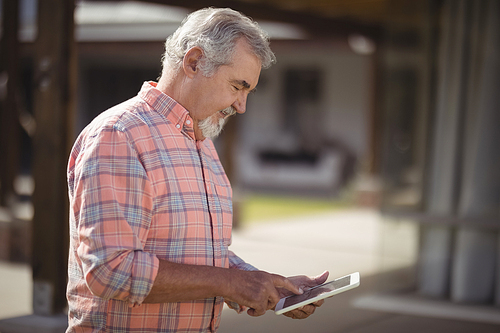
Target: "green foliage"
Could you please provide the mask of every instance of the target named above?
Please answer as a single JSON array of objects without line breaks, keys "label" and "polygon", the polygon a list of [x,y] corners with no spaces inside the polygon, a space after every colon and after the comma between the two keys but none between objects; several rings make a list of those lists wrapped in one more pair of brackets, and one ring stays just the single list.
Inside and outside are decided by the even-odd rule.
[{"label": "green foliage", "polygon": [[335,199],[313,198],[309,197],[305,198],[280,196],[253,195],[246,198],[241,204],[241,222],[244,224],[249,224],[276,219],[314,214],[348,208],[353,204],[343,199]]}]

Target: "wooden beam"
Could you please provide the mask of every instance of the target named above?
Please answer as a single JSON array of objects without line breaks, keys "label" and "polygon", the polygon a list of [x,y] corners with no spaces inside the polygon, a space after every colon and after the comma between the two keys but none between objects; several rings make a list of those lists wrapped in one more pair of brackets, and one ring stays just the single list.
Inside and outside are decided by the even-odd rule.
[{"label": "wooden beam", "polygon": [[[365,24],[346,19],[332,18],[315,14],[311,12],[281,8],[270,2],[252,2],[237,0],[193,0],[189,1],[181,0],[138,0],[145,2],[174,6],[179,6],[195,10],[207,7],[228,7],[241,12],[250,17],[256,20],[267,20],[295,24],[306,30],[312,38],[339,38],[343,39],[354,32],[371,38],[377,42],[381,37],[382,31],[379,25],[371,24]],[[87,0],[90,1],[100,1],[98,0]],[[122,1],[120,0],[110,0],[113,1]]]},{"label": "wooden beam", "polygon": [[66,288],[68,242],[68,207],[66,169],[70,146],[73,138],[76,84],[76,45],[74,37],[74,27],[73,16],[75,4],[73,0],[45,0],[38,2],[38,35],[35,45],[35,73],[34,77],[35,95],[34,113],[37,125],[34,141],[34,170],[35,186],[34,201],[35,213],[33,223],[33,250],[32,259],[34,290],[33,308],[36,315],[53,315],[62,312],[66,306],[65,292]]},{"label": "wooden beam", "polygon": [[7,206],[10,197],[14,195],[13,182],[19,170],[20,133],[20,129],[16,98],[18,96],[19,82],[19,43],[18,39],[19,19],[19,0],[2,1],[3,20],[2,21],[2,37],[0,45],[0,161],[0,206]]}]

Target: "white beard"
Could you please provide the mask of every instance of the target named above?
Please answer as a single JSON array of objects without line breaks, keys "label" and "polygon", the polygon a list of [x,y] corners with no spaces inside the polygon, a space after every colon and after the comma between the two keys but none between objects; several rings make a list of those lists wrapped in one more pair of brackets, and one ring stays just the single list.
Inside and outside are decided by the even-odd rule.
[{"label": "white beard", "polygon": [[220,135],[228,117],[236,113],[236,111],[233,107],[229,107],[221,111],[226,116],[223,118],[221,118],[218,113],[213,114],[213,115],[198,122],[198,128],[201,132],[204,137],[207,138],[213,139]]}]

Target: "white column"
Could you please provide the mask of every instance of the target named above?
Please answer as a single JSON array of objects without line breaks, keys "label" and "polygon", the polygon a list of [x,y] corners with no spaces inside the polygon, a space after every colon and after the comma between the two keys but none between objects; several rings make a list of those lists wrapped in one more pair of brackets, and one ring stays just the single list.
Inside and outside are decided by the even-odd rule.
[{"label": "white column", "polygon": [[474,1],[471,12],[471,26],[468,33],[469,39],[465,41],[469,47],[469,72],[467,76],[466,109],[464,120],[462,166],[460,199],[458,207],[458,217],[468,225],[460,229],[457,233],[453,265],[451,297],[453,301],[464,302],[489,303],[494,299],[498,229],[482,229],[478,222],[483,221],[500,226],[499,204],[500,200],[500,99],[499,95],[500,83],[500,26],[498,19],[500,12],[499,1]]},{"label": "white column", "polygon": [[[438,75],[436,115],[432,146],[433,151],[430,156],[429,180],[427,190],[427,213],[432,216],[437,216],[445,218],[455,215],[456,211],[456,194],[458,190],[459,164],[457,164],[460,148],[459,142],[463,108],[462,101],[463,85],[461,84],[464,75],[463,56],[464,52],[463,33],[465,28],[463,23],[466,12],[465,0],[447,0],[443,6],[443,27],[439,50],[439,68]],[[448,294],[453,233],[452,228],[444,225],[427,226],[423,225],[421,234],[422,238],[418,278],[418,289],[421,294],[432,297],[442,297]]]},{"label": "white column", "polygon": [[439,226],[428,226],[421,229],[421,243],[420,258],[418,274],[419,293],[426,296],[441,298],[446,297],[448,293],[449,287],[450,270],[451,260],[452,232],[450,227]]},{"label": "white column", "polygon": [[495,275],[496,263],[497,241],[497,233],[488,230],[484,231],[465,227],[460,229],[457,233],[453,264],[451,290],[451,299],[456,302],[479,303],[489,303],[493,301],[495,290]]}]

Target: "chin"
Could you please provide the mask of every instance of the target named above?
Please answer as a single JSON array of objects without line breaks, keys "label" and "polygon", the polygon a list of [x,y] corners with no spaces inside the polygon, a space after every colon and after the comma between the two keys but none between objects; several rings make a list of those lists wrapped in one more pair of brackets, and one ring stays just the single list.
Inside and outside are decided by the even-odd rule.
[{"label": "chin", "polygon": [[[198,127],[200,130],[203,136],[206,138],[214,139],[219,136],[222,131],[226,121],[226,119],[224,118],[216,117],[219,118],[215,120],[213,116],[203,120],[198,123]],[[214,116],[218,116],[218,113],[214,115]]]}]

